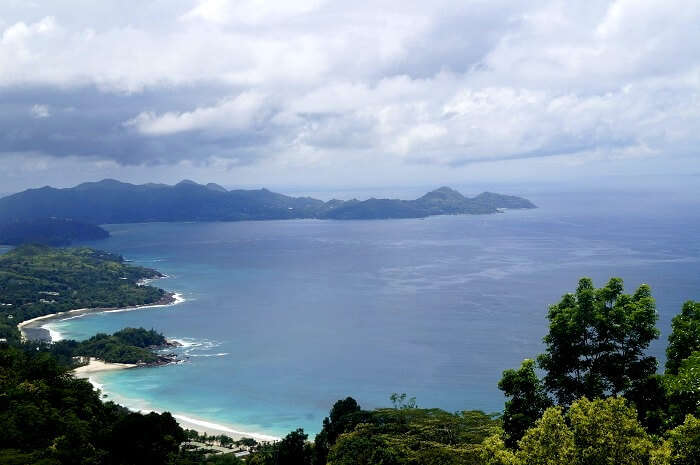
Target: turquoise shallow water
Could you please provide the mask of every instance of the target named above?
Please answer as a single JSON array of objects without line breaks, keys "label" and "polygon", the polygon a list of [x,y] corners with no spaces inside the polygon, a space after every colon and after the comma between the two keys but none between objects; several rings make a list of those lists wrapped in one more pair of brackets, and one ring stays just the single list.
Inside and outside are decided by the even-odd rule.
[{"label": "turquoise shallow water", "polygon": [[[138,264],[156,268],[169,275],[155,284],[183,295],[187,302],[169,307],[91,315],[51,324],[64,337],[82,339],[99,331],[110,332],[126,326],[152,327],[189,344],[179,352],[188,358],[184,364],[99,374],[93,378],[111,397],[133,407],[166,410],[247,431],[279,435],[301,426],[311,433],[319,431],[323,417],[336,399],[352,394],[365,408],[387,405],[391,392],[404,392],[417,397],[419,405],[440,407],[452,411],[465,409],[500,410],[504,401],[496,385],[502,371],[540,352],[547,306],[575,287],[578,277],[588,274],[600,285],[611,276],[623,276],[629,292],[643,281],[651,284],[660,312],[659,325],[666,337],[670,320],[685,299],[700,299],[700,215],[697,201],[638,194],[617,194],[531,196],[540,209],[485,216],[434,217],[422,220],[356,221],[292,221],[109,225],[112,238],[91,245],[119,253]],[[655,343],[651,350],[662,358],[664,343]]]}]

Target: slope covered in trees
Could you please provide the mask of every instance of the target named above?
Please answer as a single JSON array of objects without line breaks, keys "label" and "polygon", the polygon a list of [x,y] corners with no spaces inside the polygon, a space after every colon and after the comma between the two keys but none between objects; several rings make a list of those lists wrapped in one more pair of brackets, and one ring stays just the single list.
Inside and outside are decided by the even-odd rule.
[{"label": "slope covered in trees", "polygon": [[28,220],[8,222],[0,225],[0,244],[12,245],[31,244],[39,244],[55,246],[69,245],[74,241],[97,240],[109,237],[109,233],[101,227],[67,219],[49,218],[41,218]]},{"label": "slope covered in trees", "polygon": [[158,272],[151,269],[129,265],[119,256],[87,248],[63,249],[28,245],[16,248],[0,256],[0,337],[16,340],[19,336],[16,326],[20,322],[37,317],[75,309],[121,307],[156,303],[167,295],[162,289],[140,285],[139,280],[163,276]]}]

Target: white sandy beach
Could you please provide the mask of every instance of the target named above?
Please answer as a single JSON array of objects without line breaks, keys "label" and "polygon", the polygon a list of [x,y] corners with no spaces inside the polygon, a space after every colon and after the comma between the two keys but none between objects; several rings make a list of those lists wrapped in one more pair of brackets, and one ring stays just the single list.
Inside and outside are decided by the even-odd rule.
[{"label": "white sandy beach", "polygon": [[[21,334],[22,340],[27,340],[27,336],[24,329],[30,327],[38,327],[47,328],[37,323],[46,320],[50,321],[66,319],[71,316],[90,313],[100,313],[132,311],[176,305],[185,301],[184,297],[179,293],[172,293],[168,295],[172,300],[171,302],[150,304],[119,308],[82,308],[63,312],[59,312],[41,316],[21,322],[16,325]],[[56,333],[49,330],[52,342],[56,340]]]},{"label": "white sandy beach", "polygon": [[105,362],[96,358],[90,357],[87,365],[80,366],[72,371],[75,376],[79,378],[88,378],[91,373],[115,370],[125,369],[137,367],[137,364],[111,363]]},{"label": "white sandy beach", "polygon": [[[41,316],[21,322],[17,326],[24,341],[27,337],[23,329],[31,327],[40,327],[48,330],[52,341],[60,340],[60,335],[40,322],[66,319],[80,314],[110,312],[121,312],[176,305],[185,301],[181,293],[171,293],[172,302],[152,304],[121,308],[83,308]],[[173,413],[173,416],[184,429],[190,429],[210,435],[217,435],[224,434],[236,440],[244,438],[253,438],[259,441],[276,441],[281,438],[260,433],[253,433],[237,430],[231,427],[179,414]],[[72,371],[75,377],[86,379],[97,389],[103,390],[103,386],[90,376],[103,372],[133,368],[140,366],[136,364],[109,363],[91,357],[88,364],[78,367]],[[126,408],[143,413],[148,413],[152,411],[159,412],[155,410],[134,409],[122,403]]]}]

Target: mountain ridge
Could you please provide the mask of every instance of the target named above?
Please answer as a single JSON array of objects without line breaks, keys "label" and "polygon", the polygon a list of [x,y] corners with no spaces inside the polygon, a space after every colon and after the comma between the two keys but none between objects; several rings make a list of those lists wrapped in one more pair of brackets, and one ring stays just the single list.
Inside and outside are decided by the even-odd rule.
[{"label": "mountain ridge", "polygon": [[54,217],[95,224],[146,222],[267,220],[312,218],[345,220],[352,219],[420,218],[446,214],[482,214],[495,213],[504,208],[537,208],[531,201],[520,197],[484,192],[472,198],[466,197],[454,189],[444,186],[429,192],[415,200],[385,199],[350,200],[344,201],[335,199],[326,202],[308,197],[292,197],[263,188],[254,190],[234,189],[228,190],[214,183],[203,185],[186,179],[172,186],[163,184],[133,184],[109,179],[93,182],[86,182],[70,188],[55,188],[48,186],[23,191],[0,199],[0,221],[15,221]]}]

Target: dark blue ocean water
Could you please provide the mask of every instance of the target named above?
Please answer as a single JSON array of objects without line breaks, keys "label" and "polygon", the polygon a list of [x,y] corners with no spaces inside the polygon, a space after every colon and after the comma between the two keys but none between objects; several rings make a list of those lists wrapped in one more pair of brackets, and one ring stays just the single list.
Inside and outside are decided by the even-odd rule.
[{"label": "dark blue ocean water", "polygon": [[155,284],[183,294],[187,302],[171,307],[87,316],[52,324],[64,337],[85,338],[99,331],[111,332],[125,326],[145,326],[191,344],[180,352],[191,356],[184,364],[107,373],[94,377],[111,397],[134,407],[161,409],[243,430],[279,435],[300,426],[315,434],[333,401],[351,394],[366,408],[388,405],[391,392],[406,392],[422,406],[451,410],[476,409],[495,411],[502,409],[503,399],[496,385],[504,368],[517,367],[523,358],[536,356],[542,349],[541,338],[546,333],[546,307],[574,288],[580,276],[590,276],[601,286],[610,276],[622,276],[630,293],[641,283],[649,283],[657,300],[663,340],[653,345],[650,351],[662,358],[671,318],[686,299],[700,299],[700,205],[695,197],[607,192],[595,194],[529,194],[541,208],[486,216],[447,216],[416,220],[359,221],[291,221],[108,225],[112,238],[93,245],[121,254],[137,264],[154,267],[171,276]]}]

